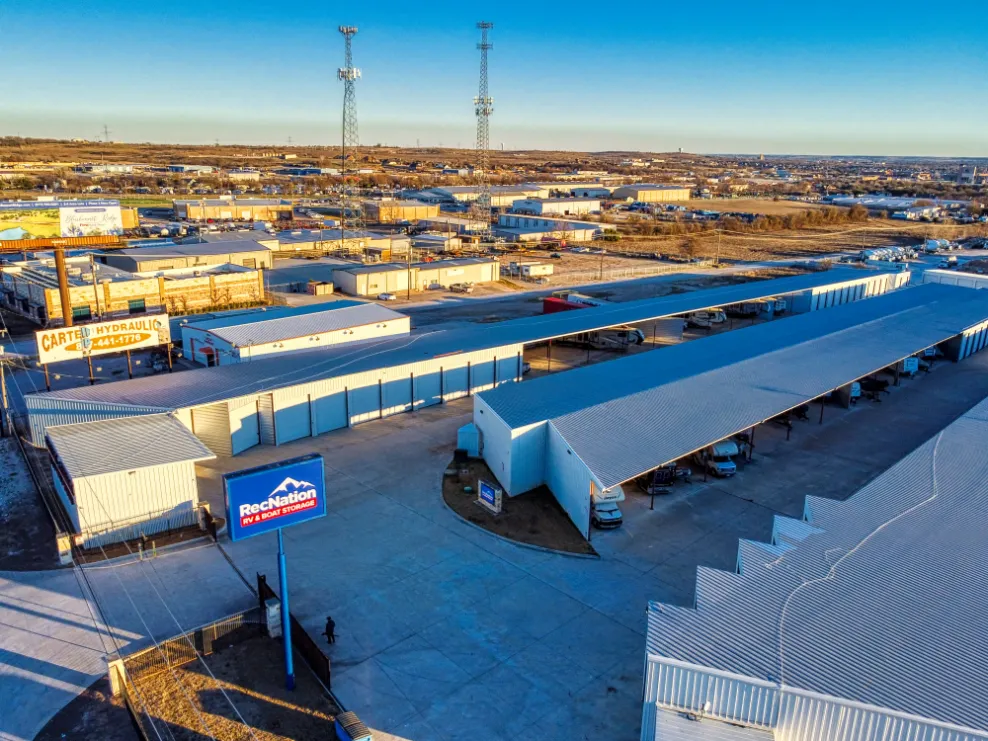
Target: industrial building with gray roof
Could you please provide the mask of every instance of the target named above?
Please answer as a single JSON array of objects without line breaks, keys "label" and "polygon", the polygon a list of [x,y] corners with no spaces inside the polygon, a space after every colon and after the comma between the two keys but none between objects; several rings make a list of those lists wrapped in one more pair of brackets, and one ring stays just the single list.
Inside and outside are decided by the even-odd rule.
[{"label": "industrial building with gray roof", "polygon": [[844,502],[807,496],[802,520],[777,517],[772,543],[741,542],[736,573],[698,568],[695,606],[688,608],[655,603],[649,604],[642,739],[652,741],[670,714],[691,713],[693,720],[682,739],[705,740],[726,729],[771,733],[774,738],[910,741],[971,741],[988,739],[988,620],[988,560],[984,524],[988,516],[988,463],[983,444],[988,435],[988,403],[986,399]]}]

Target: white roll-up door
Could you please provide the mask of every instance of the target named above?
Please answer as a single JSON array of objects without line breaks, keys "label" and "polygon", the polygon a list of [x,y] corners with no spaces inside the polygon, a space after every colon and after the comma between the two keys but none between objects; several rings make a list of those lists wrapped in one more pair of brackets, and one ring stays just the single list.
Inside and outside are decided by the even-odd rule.
[{"label": "white roll-up door", "polygon": [[233,456],[260,444],[258,405],[256,398],[234,399],[228,403],[229,409],[229,419]]},{"label": "white roll-up door", "polygon": [[192,432],[211,450],[217,455],[230,456],[234,454],[231,442],[230,422],[226,402],[191,409]]},{"label": "white roll-up door", "polygon": [[494,383],[494,360],[478,359],[471,364],[471,387],[472,393],[478,393],[482,391],[490,389]]},{"label": "white roll-up door", "polygon": [[441,403],[441,381],[440,372],[438,369],[421,375],[416,374],[414,381],[415,399],[415,407],[416,409]]},{"label": "white roll-up door", "polygon": [[467,368],[465,367],[446,369],[444,376],[444,392],[446,401],[459,398],[466,396],[468,392],[468,377]]},{"label": "white roll-up door", "polygon": [[331,395],[312,399],[312,409],[314,434],[319,434],[346,427],[348,423],[347,418],[347,403],[345,393],[342,391]]},{"label": "white roll-up door", "polygon": [[385,381],[382,386],[383,408],[382,412],[383,416],[387,416],[411,410],[412,398],[412,387],[411,376],[404,376],[391,380]]},{"label": "white roll-up door", "polygon": [[272,445],[277,445],[276,439],[274,405],[272,394],[261,394],[258,398],[258,408],[259,436],[261,444]]},{"label": "white roll-up door", "polygon": [[309,397],[305,395],[279,398],[278,403],[280,408],[275,411],[275,418],[276,444],[280,445],[306,437],[311,436],[311,417]]},{"label": "white roll-up door", "polygon": [[371,385],[350,389],[349,405],[351,424],[355,424],[373,419],[377,419],[380,415],[379,392],[378,384]]}]

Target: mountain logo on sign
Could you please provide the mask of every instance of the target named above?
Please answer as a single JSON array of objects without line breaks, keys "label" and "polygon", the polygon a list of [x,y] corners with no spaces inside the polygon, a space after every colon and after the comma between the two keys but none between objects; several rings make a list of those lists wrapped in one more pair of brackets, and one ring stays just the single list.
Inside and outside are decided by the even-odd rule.
[{"label": "mountain logo on sign", "polygon": [[288,476],[279,486],[272,491],[272,495],[282,493],[292,493],[304,490],[315,489],[314,485],[308,482],[296,480]]}]

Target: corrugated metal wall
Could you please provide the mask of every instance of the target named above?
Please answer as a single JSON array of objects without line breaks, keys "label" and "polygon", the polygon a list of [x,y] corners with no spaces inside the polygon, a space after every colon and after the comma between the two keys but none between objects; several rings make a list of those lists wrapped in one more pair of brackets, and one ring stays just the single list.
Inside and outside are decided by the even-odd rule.
[{"label": "corrugated metal wall", "polygon": [[546,426],[545,467],[545,482],[553,493],[560,504],[570,517],[574,524],[584,537],[589,537],[590,517],[591,486],[595,483],[586,465],[571,449],[550,421]]},{"label": "corrugated metal wall", "polygon": [[[792,297],[790,305],[794,313],[824,309],[883,294],[901,287],[909,282],[911,274],[907,271],[873,274],[858,280],[815,289]],[[808,308],[806,301],[806,295],[810,296]]]},{"label": "corrugated metal wall", "polygon": [[974,732],[895,711],[788,687],[782,688],[773,683],[707,668],[649,654],[646,658],[641,741],[655,741],[655,707],[702,714],[705,718],[774,732],[776,738],[800,741],[988,741],[988,734]]},{"label": "corrugated metal wall", "polygon": [[231,431],[229,413],[227,403],[222,402],[191,409],[192,431],[215,455],[232,456]]},{"label": "corrugated metal wall", "polygon": [[964,331],[961,336],[956,360],[961,360],[982,350],[988,341],[988,321]]},{"label": "corrugated metal wall", "polygon": [[74,481],[78,506],[80,527],[86,545],[102,545],[138,536],[141,532],[149,534],[185,524],[195,524],[197,517],[198,493],[194,463],[185,462],[78,479]]},{"label": "corrugated metal wall", "polygon": [[32,444],[43,448],[45,444],[45,428],[54,426],[166,412],[172,411],[164,408],[146,407],[135,407],[55,399],[29,395],[24,398],[29,415]]},{"label": "corrugated metal wall", "polygon": [[256,396],[249,396],[230,400],[227,404],[228,411],[232,453],[234,455],[260,444],[258,401]]}]

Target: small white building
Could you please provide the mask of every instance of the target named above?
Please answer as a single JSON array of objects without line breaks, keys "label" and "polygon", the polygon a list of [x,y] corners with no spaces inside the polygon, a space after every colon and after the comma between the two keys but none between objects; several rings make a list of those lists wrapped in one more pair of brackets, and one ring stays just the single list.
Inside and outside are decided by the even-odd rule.
[{"label": "small white building", "polygon": [[54,486],[75,529],[77,544],[89,549],[198,524],[199,499],[195,463],[216,457],[192,432],[170,414],[154,414],[49,427],[45,435]]},{"label": "small white building", "polygon": [[376,304],[350,301],[341,301],[298,307],[278,308],[188,323],[182,327],[182,340],[185,357],[208,366],[236,364],[261,357],[396,335],[407,335],[410,331],[410,321],[408,317]]},{"label": "small white building", "polygon": [[439,287],[448,288],[451,284],[462,283],[483,284],[500,280],[500,267],[498,261],[487,258],[459,258],[407,264],[397,263],[349,267],[334,271],[334,283],[339,289],[351,295],[373,297],[385,293],[398,293],[408,290],[409,286],[414,290],[426,290]]},{"label": "small white building", "polygon": [[522,277],[529,278],[546,277],[552,275],[554,271],[554,266],[549,263],[531,263],[520,265],[520,273]]},{"label": "small white building", "polygon": [[537,215],[580,215],[600,211],[601,203],[599,199],[593,198],[524,198],[513,201],[512,210],[517,213],[521,213]]}]

